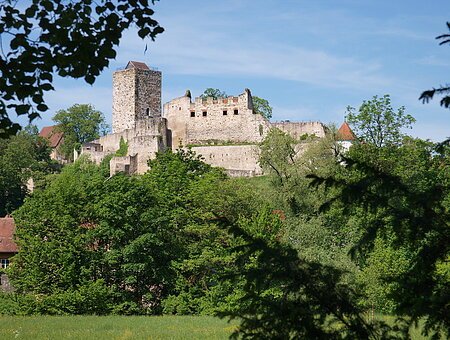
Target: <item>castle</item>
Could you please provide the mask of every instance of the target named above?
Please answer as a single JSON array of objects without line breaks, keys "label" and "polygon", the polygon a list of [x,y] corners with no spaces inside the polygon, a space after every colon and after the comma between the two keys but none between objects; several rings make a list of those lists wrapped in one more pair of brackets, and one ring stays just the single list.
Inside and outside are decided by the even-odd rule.
[{"label": "castle", "polygon": [[263,174],[258,162],[258,145],[265,137],[271,128],[276,127],[296,138],[306,134],[325,137],[325,126],[319,122],[284,122],[272,123],[254,111],[251,93],[247,88],[241,95],[224,98],[196,98],[193,102],[188,91],[185,96],[173,99],[165,104],[161,113],[161,93],[162,75],[160,71],[148,67],[145,63],[130,61],[125,68],[113,73],[113,94],[112,133],[83,145],[81,153],[90,155],[91,159],[97,163],[101,162],[107,155],[114,154],[119,150],[121,141],[127,143],[126,155],[114,156],[110,161],[111,175],[120,172],[141,174],[148,170],[147,160],[155,157],[155,153],[170,149],[174,150],[180,147],[191,147],[196,154],[202,155],[206,163],[224,168],[230,176],[253,176]]}]

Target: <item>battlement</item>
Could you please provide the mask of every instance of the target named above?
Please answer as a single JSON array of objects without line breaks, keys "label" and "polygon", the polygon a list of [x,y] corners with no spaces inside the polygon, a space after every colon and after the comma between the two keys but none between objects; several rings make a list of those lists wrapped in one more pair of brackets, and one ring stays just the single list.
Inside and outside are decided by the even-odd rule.
[{"label": "battlement", "polygon": [[251,93],[249,89],[245,89],[244,93],[237,96],[231,96],[220,98],[209,97],[205,98],[201,97],[196,97],[193,103],[191,103],[191,107],[199,107],[204,106],[217,105],[227,107],[241,105],[245,105],[249,110],[253,108]]},{"label": "battlement", "polygon": [[164,115],[168,120],[168,125],[172,135],[172,147],[178,147],[180,144],[185,145],[192,144],[203,145],[212,140],[219,140],[234,143],[257,143],[261,141],[269,127],[269,122],[263,117],[253,111],[253,104],[250,90],[246,88],[243,93],[237,96],[232,96],[225,98],[219,98],[215,99],[211,97],[206,98],[196,97],[193,103],[190,98],[186,96],[177,98],[169,102],[164,105]]}]

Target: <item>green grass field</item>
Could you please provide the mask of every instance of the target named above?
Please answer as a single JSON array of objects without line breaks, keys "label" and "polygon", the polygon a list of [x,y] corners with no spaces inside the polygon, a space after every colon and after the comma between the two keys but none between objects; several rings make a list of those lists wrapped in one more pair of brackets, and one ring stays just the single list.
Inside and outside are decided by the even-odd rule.
[{"label": "green grass field", "polygon": [[4,340],[9,339],[94,339],[98,340],[103,339],[227,339],[236,327],[236,323],[231,324],[224,320],[212,317],[180,316],[166,316],[158,317],[132,316],[128,317],[120,316],[78,316],[56,317],[48,316],[20,317],[0,316],[0,339]]},{"label": "green grass field", "polygon": [[[86,340],[93,339],[97,340],[106,339],[227,339],[237,326],[236,322],[231,323],[214,317],[204,316],[153,316],[149,317],[141,316],[60,316],[44,316],[24,317],[0,316],[0,339],[79,339]],[[420,329],[411,329],[411,338],[415,340],[427,339],[420,334]],[[394,317],[380,317],[390,323],[394,323]]]}]

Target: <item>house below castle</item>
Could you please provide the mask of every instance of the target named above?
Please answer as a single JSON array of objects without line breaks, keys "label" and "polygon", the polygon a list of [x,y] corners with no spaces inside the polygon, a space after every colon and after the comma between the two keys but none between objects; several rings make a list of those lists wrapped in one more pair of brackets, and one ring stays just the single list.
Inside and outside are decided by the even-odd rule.
[{"label": "house below castle", "polygon": [[113,92],[112,133],[83,145],[81,154],[87,154],[97,163],[101,162],[107,155],[116,154],[121,144],[126,145],[125,155],[121,154],[113,157],[110,162],[111,175],[122,171],[130,174],[147,172],[148,168],[147,161],[155,157],[156,152],[160,152],[169,148],[175,150],[180,147],[191,147],[193,151],[203,156],[205,162],[225,169],[231,176],[253,176],[263,174],[258,162],[258,145],[265,137],[271,128],[276,127],[296,138],[306,134],[325,137],[325,126],[319,122],[290,122],[272,123],[254,111],[251,93],[247,88],[241,95],[224,98],[196,98],[192,100],[189,94],[166,102],[161,113],[161,72],[150,68],[144,63],[130,61],[124,69],[113,72]]},{"label": "house below castle", "polygon": [[61,146],[64,142],[64,133],[60,130],[59,130],[57,125],[49,126],[43,127],[38,136],[45,138],[48,142],[48,144],[51,150],[50,158],[57,161],[62,164],[69,162],[60,151]]},{"label": "house below castle", "polygon": [[[14,219],[8,216],[0,218],[0,268],[5,269],[9,266],[11,257],[12,257],[18,252],[18,248],[14,240],[15,226]],[[8,278],[6,274],[0,272],[0,291],[11,291],[12,289]]]}]

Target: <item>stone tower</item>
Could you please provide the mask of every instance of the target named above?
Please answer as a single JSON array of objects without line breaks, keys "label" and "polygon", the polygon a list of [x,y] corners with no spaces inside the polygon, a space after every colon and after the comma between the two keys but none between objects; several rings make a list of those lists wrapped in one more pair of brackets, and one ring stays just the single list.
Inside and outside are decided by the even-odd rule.
[{"label": "stone tower", "polygon": [[128,129],[135,129],[137,121],[148,119],[148,117],[161,117],[161,81],[162,77],[160,71],[152,70],[144,63],[131,61],[127,65],[125,69],[114,72],[113,77],[113,96],[112,127],[113,133],[118,133]]}]

